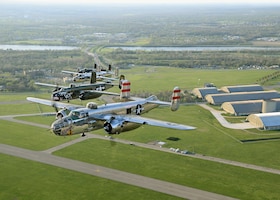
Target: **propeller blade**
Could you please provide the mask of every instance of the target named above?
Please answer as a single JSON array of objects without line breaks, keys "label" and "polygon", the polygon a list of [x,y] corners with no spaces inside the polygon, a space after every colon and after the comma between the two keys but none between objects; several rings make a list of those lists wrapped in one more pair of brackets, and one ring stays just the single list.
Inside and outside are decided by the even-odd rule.
[{"label": "propeller blade", "polygon": [[59,110],[55,102],[54,104],[53,102],[52,106],[55,110],[56,112],[57,114]]}]

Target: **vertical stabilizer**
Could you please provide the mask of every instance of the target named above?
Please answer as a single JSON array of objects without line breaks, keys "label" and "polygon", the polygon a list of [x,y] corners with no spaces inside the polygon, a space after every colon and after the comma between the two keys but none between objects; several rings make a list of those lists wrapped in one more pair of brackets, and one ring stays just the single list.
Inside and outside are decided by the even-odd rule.
[{"label": "vertical stabilizer", "polygon": [[121,83],[121,91],[120,98],[122,99],[126,99],[130,98],[130,82],[127,80],[122,80]]},{"label": "vertical stabilizer", "polygon": [[124,75],[120,75],[119,82],[119,89],[122,89],[122,83],[125,79],[125,76]]},{"label": "vertical stabilizer", "polygon": [[115,69],[115,75],[114,73],[115,77],[117,77],[119,76],[119,68],[117,66]]},{"label": "vertical stabilizer", "polygon": [[173,90],[173,92],[171,102],[171,110],[174,111],[178,110],[180,101],[180,93],[181,91],[179,87],[175,87]]},{"label": "vertical stabilizer", "polygon": [[91,76],[90,83],[92,84],[96,83],[96,72],[92,71]]}]

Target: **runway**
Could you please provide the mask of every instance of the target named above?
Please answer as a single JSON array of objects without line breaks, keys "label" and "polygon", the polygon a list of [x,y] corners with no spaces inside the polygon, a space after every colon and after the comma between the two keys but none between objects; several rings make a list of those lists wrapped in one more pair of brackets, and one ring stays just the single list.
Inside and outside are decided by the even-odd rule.
[{"label": "runway", "polygon": [[52,155],[48,153],[44,152],[33,151],[4,144],[0,144],[0,152],[6,154],[30,160],[63,168],[84,173],[95,176],[128,184],[171,195],[192,200],[230,200],[235,199],[229,197],[213,193],[184,186],[168,182],[146,177],[125,172],[104,167],[87,163],[69,159]]}]

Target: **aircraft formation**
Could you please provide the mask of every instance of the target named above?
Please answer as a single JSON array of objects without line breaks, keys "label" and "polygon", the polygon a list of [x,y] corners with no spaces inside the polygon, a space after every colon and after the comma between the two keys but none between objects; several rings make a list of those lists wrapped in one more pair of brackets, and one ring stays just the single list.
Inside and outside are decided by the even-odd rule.
[{"label": "aircraft formation", "polygon": [[[62,71],[62,72],[74,75],[73,80],[85,81],[89,78],[90,82],[89,84],[79,84],[81,85],[70,84],[69,87],[56,85],[47,83],[35,82],[36,86],[37,85],[52,87],[56,88],[52,92],[51,99],[55,101],[60,101],[67,100],[68,102],[73,99],[78,99],[85,100],[97,98],[103,94],[112,95],[118,95],[120,94],[108,92],[104,91],[111,88],[117,85],[112,81],[120,80],[109,76],[113,74],[111,70],[111,65],[109,65],[109,70],[98,71],[91,69],[86,69],[78,70],[78,72]],[[124,75],[120,75],[120,79],[124,79]],[[88,78],[81,78],[86,77]]]},{"label": "aircraft formation", "polygon": [[[56,135],[61,136],[80,134],[84,137],[86,132],[102,129],[109,134],[117,134],[135,129],[143,125],[147,125],[156,126],[180,130],[192,130],[196,127],[159,120],[143,117],[141,115],[161,105],[169,105],[172,111],[178,110],[180,102],[180,91],[179,87],[174,87],[170,102],[160,101],[155,95],[145,98],[130,97],[130,82],[121,75],[119,80],[120,94],[120,102],[101,105],[97,105],[96,103],[90,102],[85,106],[76,105],[68,103],[58,102],[61,100],[68,100],[71,98],[66,98],[61,95],[57,99],[54,94],[57,94],[57,91],[54,91],[51,100],[42,99],[31,97],[27,97],[27,100],[33,102],[54,107],[57,111],[56,116],[56,120],[52,123],[51,128],[52,132]],[[76,91],[91,92],[97,96],[108,93],[109,92],[99,93],[105,91],[98,91],[97,87],[105,87],[106,83],[102,83],[90,83],[92,88],[85,89],[86,86],[73,87],[67,88],[61,88],[58,92],[64,91],[72,94],[71,99],[78,96],[81,99],[80,95],[72,95],[76,92],[72,88],[76,88]],[[91,80],[94,81],[94,73],[92,72]],[[114,87],[112,82],[110,86]],[[109,95],[117,95],[113,93]],[[93,94],[92,98],[96,98]],[[94,84],[100,84],[98,86]]]},{"label": "aircraft formation", "polygon": [[94,69],[88,69],[84,68],[82,69],[78,69],[77,72],[63,70],[62,73],[64,73],[69,74],[73,76],[72,80],[75,82],[83,82],[89,80],[91,80],[92,76],[92,72],[95,72],[96,78],[96,80],[100,81],[107,80],[115,80],[115,79],[110,77],[113,75],[117,77],[119,72],[118,68],[115,69],[115,72],[112,71],[112,67],[109,63],[108,69],[99,68],[95,63],[94,65]]}]

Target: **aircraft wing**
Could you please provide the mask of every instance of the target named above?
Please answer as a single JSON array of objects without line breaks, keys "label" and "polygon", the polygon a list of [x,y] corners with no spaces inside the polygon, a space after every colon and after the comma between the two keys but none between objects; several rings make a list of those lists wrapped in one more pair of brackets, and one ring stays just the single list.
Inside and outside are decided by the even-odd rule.
[{"label": "aircraft wing", "polygon": [[104,114],[100,114],[98,115],[94,115],[93,117],[100,120],[105,121],[107,121],[113,118],[113,119],[118,121],[120,124],[126,122],[130,122],[144,125],[148,125],[162,127],[180,130],[192,130],[197,128],[191,126],[180,124],[170,122],[166,121],[159,120],[148,118],[143,117],[136,115],[118,115]]},{"label": "aircraft wing", "polygon": [[46,86],[51,87],[56,87],[63,88],[67,88],[64,86],[60,86],[52,84],[45,83],[35,82],[36,85]]},{"label": "aircraft wing", "polygon": [[[155,96],[153,95],[145,99],[147,103],[162,105],[169,105],[170,107],[171,103],[172,102],[168,102],[157,100],[159,99]],[[142,100],[143,100],[143,98],[135,97],[131,97],[129,98],[135,101]]]},{"label": "aircraft wing", "polygon": [[120,79],[109,77],[99,75],[98,74],[96,78],[98,79],[110,81],[117,81]]},{"label": "aircraft wing", "polygon": [[191,130],[195,129],[195,127],[179,124],[165,121],[153,119],[142,117],[134,115],[123,115],[123,118],[128,122],[132,122],[140,124],[145,124],[149,125],[162,127],[174,129],[183,130]]},{"label": "aircraft wing", "polygon": [[60,72],[68,74],[70,74],[74,75],[78,73],[76,72],[70,71],[66,71],[64,70]]},{"label": "aircraft wing", "polygon": [[48,100],[37,98],[31,97],[27,97],[27,100],[32,102],[41,104],[54,107],[59,108],[67,108],[69,110],[73,110],[78,108],[82,108],[83,106],[74,105],[72,104],[59,102]]},{"label": "aircraft wing", "polygon": [[85,91],[89,91],[93,93],[101,94],[108,95],[118,96],[121,94],[117,93],[104,91],[94,90],[83,90]]}]

